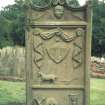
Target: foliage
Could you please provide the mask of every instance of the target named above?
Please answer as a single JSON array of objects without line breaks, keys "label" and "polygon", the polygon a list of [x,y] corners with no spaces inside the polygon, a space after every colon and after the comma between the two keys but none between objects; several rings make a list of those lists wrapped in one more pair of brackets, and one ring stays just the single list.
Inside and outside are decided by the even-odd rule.
[{"label": "foliage", "polygon": [[104,48],[105,44],[105,5],[104,1],[94,0],[93,1],[93,37],[92,46],[93,44],[92,49],[92,55],[101,56],[105,54],[105,46]]},{"label": "foliage", "polygon": [[23,7],[21,0],[19,1],[20,0],[16,0],[16,4],[12,5],[10,5],[6,7],[1,11],[0,12],[0,20],[2,20],[0,23],[0,31],[1,29],[0,38],[0,48],[4,47],[8,45],[13,45],[11,46],[16,45],[24,45],[25,42],[23,41],[25,40],[24,35],[24,27],[25,19],[25,15]]}]

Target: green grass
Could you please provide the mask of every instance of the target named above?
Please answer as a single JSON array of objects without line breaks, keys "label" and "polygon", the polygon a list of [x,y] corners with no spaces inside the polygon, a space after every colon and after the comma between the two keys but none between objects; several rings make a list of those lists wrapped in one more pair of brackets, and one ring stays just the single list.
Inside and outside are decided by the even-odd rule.
[{"label": "green grass", "polygon": [[105,105],[105,79],[91,79],[91,105]]},{"label": "green grass", "polygon": [[0,81],[0,105],[5,105],[9,103],[18,102],[20,103],[25,102],[25,85],[22,81],[22,83],[18,82],[14,82]]},{"label": "green grass", "polygon": [[[6,105],[8,103],[17,102],[21,103],[25,102],[25,83],[21,82],[22,83],[18,82],[14,82],[0,81],[0,105]],[[105,105],[105,79],[91,79],[91,105]]]}]

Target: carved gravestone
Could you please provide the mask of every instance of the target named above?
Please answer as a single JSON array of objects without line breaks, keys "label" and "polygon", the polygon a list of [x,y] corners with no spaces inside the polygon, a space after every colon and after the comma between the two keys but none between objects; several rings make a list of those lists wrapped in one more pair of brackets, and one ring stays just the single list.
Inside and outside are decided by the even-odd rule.
[{"label": "carved gravestone", "polygon": [[38,1],[37,2],[33,0],[28,9],[27,14],[27,24],[28,28],[26,31],[26,52],[27,50],[26,59],[26,64],[27,92],[26,90],[27,96],[27,105],[89,105],[89,69],[91,46],[91,6],[89,0],[84,7],[73,7],[73,5],[70,5],[68,0],[47,0],[47,4],[46,2]]}]

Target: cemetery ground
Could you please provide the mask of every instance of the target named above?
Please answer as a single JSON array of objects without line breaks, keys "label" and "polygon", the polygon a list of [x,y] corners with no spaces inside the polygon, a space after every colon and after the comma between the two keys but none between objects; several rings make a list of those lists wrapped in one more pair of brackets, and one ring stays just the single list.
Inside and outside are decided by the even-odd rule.
[{"label": "cemetery ground", "polygon": [[[12,82],[4,81],[0,81],[0,105],[10,105],[7,103],[12,103],[16,102],[17,103],[21,103],[25,102],[26,97],[25,96],[25,83],[23,82]],[[92,77],[91,82],[91,105],[105,105],[105,79],[95,79],[95,78],[93,79]]]}]

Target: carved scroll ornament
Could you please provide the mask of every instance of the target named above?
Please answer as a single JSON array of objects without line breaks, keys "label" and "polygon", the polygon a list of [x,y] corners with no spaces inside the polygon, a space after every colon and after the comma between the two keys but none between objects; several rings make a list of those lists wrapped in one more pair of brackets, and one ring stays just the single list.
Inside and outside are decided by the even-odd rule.
[{"label": "carved scroll ornament", "polygon": [[44,33],[41,29],[37,28],[36,30],[35,28],[34,35],[39,36],[44,40],[48,40],[54,37],[55,36],[59,37],[65,42],[70,42],[74,40],[75,40],[76,36],[77,37],[79,36],[75,33],[74,35],[69,35],[64,32],[63,29],[59,28],[50,30],[46,32],[44,30]]},{"label": "carved scroll ornament", "polygon": [[[82,47],[80,43],[79,44],[77,40],[81,40],[82,42],[82,37],[84,33],[83,29],[80,28],[76,29],[76,31],[72,34],[74,35],[69,35],[66,33],[65,33],[63,29],[59,28],[54,29],[47,31],[42,31],[42,30],[38,28],[36,29],[35,29],[33,34],[36,36],[41,37],[38,39],[43,40],[48,40],[56,36],[56,38],[57,39],[57,37],[59,37],[58,39],[60,38],[60,40],[65,41],[63,42],[69,43],[73,41],[74,41],[73,43],[74,47],[73,56],[72,54],[73,65],[74,69],[76,69],[81,66],[82,62]],[[70,51],[70,49],[68,48],[66,48],[62,46],[50,46],[50,48],[46,48],[46,51],[49,57],[54,63],[58,64],[64,60],[68,55]],[[38,41],[38,44],[34,44],[35,58],[35,63],[40,70],[42,59],[43,61],[44,52],[41,50],[43,45],[42,41]],[[56,41],[60,41],[58,40],[56,40]]]},{"label": "carved scroll ornament", "polygon": [[[58,103],[56,99],[52,97],[48,97],[41,99],[41,97],[38,98],[40,99],[34,98],[32,101],[32,105],[58,105]],[[39,102],[39,100],[40,100],[40,101]]]},{"label": "carved scroll ornament", "polygon": [[[73,46],[74,44],[74,49],[72,57],[73,62],[73,66],[75,70],[76,69],[81,66],[82,62],[82,52],[83,46],[77,41],[78,40],[80,40],[82,44],[83,39],[82,39],[84,34],[84,30],[80,28],[79,27],[76,31],[76,33],[79,39],[77,39],[75,42],[74,40]],[[74,64],[75,62],[75,66]]]}]

